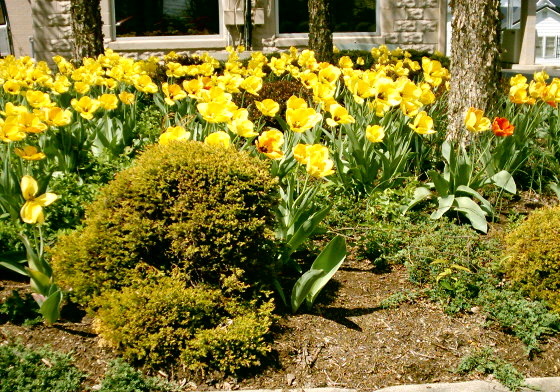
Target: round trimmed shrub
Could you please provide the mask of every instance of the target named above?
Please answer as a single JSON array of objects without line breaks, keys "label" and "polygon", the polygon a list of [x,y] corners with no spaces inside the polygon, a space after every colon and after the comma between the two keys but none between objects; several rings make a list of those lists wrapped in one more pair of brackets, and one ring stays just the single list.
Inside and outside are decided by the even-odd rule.
[{"label": "round trimmed shrub", "polygon": [[177,363],[186,369],[197,371],[204,369],[221,371],[228,374],[235,373],[241,369],[259,365],[264,355],[270,351],[270,343],[266,338],[273,319],[272,312],[274,307],[271,301],[249,300],[224,295],[223,291],[203,284],[188,287],[185,278],[179,273],[169,276],[151,276],[123,289],[107,291],[94,300],[97,307],[94,322],[95,329],[106,346],[116,349],[125,359],[145,364],[152,368],[156,368]]},{"label": "round trimmed shrub", "polygon": [[218,285],[224,278],[242,271],[242,279],[248,283],[254,283],[267,276],[272,262],[274,210],[276,199],[276,182],[270,175],[267,163],[234,150],[208,146],[198,142],[176,142],[165,145],[155,145],[148,148],[137,160],[133,167],[119,173],[113,181],[103,188],[97,200],[88,207],[83,227],[68,235],[61,237],[51,252],[54,271],[60,283],[72,289],[74,298],[78,303],[85,304],[104,291],[127,286],[150,266],[164,271],[176,266],[183,271],[190,281]]},{"label": "round trimmed shrub", "polygon": [[523,289],[533,298],[545,300],[555,311],[560,312],[560,206],[555,206],[538,210],[530,214],[527,220],[506,236],[505,241],[506,245],[504,263],[504,269],[507,277]]}]

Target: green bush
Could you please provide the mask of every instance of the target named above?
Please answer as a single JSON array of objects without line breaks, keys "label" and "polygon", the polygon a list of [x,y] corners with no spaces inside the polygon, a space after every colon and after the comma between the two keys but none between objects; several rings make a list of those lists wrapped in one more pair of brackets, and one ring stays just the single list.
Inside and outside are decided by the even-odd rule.
[{"label": "green bush", "polygon": [[72,363],[70,356],[55,352],[47,348],[31,349],[17,343],[0,344],[0,392],[76,392],[81,390],[81,383],[85,376]]},{"label": "green bush", "polygon": [[506,236],[505,240],[506,246],[503,265],[506,276],[525,291],[533,298],[545,300],[555,311],[560,312],[560,205],[535,211],[529,216],[527,220]]},{"label": "green bush", "polygon": [[147,266],[169,271],[173,265],[183,270],[191,281],[218,284],[227,276],[240,269],[245,272],[242,278],[247,282],[255,282],[268,277],[272,262],[274,210],[276,183],[270,176],[267,163],[230,149],[215,148],[198,142],[178,142],[167,145],[155,145],[148,148],[137,160],[134,166],[119,173],[113,181],[103,188],[98,198],[87,210],[83,228],[61,238],[52,250],[52,260],[55,273],[61,284],[72,289],[72,293],[79,303],[86,304],[96,295],[104,291],[126,286]]},{"label": "green bush", "polygon": [[96,332],[100,335],[106,345],[119,351],[125,359],[142,363],[155,368],[173,363],[178,357],[181,365],[192,370],[208,369],[221,371],[225,373],[234,373],[240,369],[259,365],[261,358],[271,349],[265,339],[272,321],[273,302],[250,300],[242,300],[239,296],[229,297],[221,290],[202,285],[187,287],[184,277],[180,273],[172,276],[151,276],[119,291],[109,291],[95,299],[97,309],[94,323]]},{"label": "green bush", "polygon": [[139,371],[135,369],[120,358],[111,362],[107,371],[105,374],[98,392],[159,392],[178,391],[181,389],[173,384],[155,377],[146,377]]}]

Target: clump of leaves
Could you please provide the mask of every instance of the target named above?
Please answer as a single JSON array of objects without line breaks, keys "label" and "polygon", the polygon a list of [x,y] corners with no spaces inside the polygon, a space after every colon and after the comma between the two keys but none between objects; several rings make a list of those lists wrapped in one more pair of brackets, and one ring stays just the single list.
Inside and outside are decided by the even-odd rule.
[{"label": "clump of leaves", "polygon": [[110,363],[98,390],[100,392],[128,392],[132,391],[137,392],[170,392],[179,391],[180,389],[177,385],[155,377],[150,377],[146,376],[121,359],[116,359]]},{"label": "clump of leaves", "polygon": [[552,312],[541,302],[526,300],[520,292],[508,290],[499,290],[488,288],[483,290],[477,301],[479,305],[487,315],[490,320],[496,322],[503,328],[510,331],[526,345],[528,355],[539,349],[539,340],[544,336],[551,335],[560,331],[560,315]]},{"label": "clump of leaves", "polygon": [[53,351],[47,347],[36,349],[28,348],[18,343],[8,343],[0,345],[0,388],[0,392],[35,392],[39,391],[60,392],[67,392],[82,391],[81,382],[86,376],[72,364],[71,356]]},{"label": "clump of leaves", "polygon": [[476,372],[484,374],[493,375],[499,382],[512,391],[517,391],[526,386],[524,382],[524,375],[520,372],[511,364],[499,357],[489,348],[484,348],[463,358],[457,369],[457,372],[462,373],[467,373]]},{"label": "clump of leaves", "polygon": [[380,302],[379,306],[384,309],[398,308],[400,306],[405,303],[412,303],[421,296],[421,293],[417,291],[404,290],[393,294],[388,297],[384,299]]}]

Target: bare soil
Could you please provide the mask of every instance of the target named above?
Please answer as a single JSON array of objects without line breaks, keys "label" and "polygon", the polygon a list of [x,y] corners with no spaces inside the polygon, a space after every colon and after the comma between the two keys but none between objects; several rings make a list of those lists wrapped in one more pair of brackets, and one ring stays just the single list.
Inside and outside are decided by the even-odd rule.
[{"label": "bare soil", "polygon": [[[542,344],[542,351],[530,358],[526,355],[524,345],[515,337],[495,326],[487,325],[484,315],[474,309],[471,313],[456,317],[446,315],[438,305],[422,299],[391,309],[380,309],[380,301],[399,291],[416,288],[408,281],[404,266],[395,266],[390,272],[378,273],[367,264],[349,261],[335,276],[326,289],[322,300],[311,313],[283,316],[276,327],[270,365],[243,379],[230,379],[218,381],[210,375],[182,381],[190,389],[219,389],[294,388],[331,386],[369,390],[400,384],[459,381],[486,377],[482,375],[462,375],[454,372],[462,357],[481,347],[492,347],[496,354],[513,364],[528,377],[557,376],[560,372],[560,339],[554,336]],[[54,349],[73,354],[76,364],[90,375],[88,382],[92,386],[99,381],[108,363],[115,355],[98,346],[98,337],[92,332],[91,321],[85,316],[82,320],[64,321],[51,327],[41,325],[26,327],[6,323],[0,326],[0,341],[17,338],[27,345],[38,346],[49,344]],[[0,300],[14,289],[25,289],[26,283],[9,280],[0,280]]]}]

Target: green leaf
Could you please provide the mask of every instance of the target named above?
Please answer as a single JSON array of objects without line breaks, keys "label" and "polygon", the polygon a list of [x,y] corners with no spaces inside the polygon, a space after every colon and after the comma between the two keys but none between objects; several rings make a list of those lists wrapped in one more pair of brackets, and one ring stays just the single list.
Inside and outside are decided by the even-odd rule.
[{"label": "green leaf", "polygon": [[26,260],[22,260],[17,261],[13,260],[6,260],[0,261],[0,266],[1,266],[15,272],[25,276],[29,276],[29,275],[26,270],[24,264]]},{"label": "green leaf", "polygon": [[292,312],[295,313],[299,308],[305,299],[308,293],[314,282],[324,275],[324,271],[320,270],[316,270],[310,269],[301,276],[296,282],[292,290],[291,297],[291,302]]},{"label": "green leaf", "polygon": [[442,217],[452,206],[455,199],[455,195],[447,195],[449,196],[442,197],[438,197],[438,209],[431,214],[430,218],[436,220]]},{"label": "green leaf", "polygon": [[337,236],[326,246],[316,259],[309,270],[300,277],[294,286],[292,293],[292,311],[296,312],[299,308],[304,300],[309,309],[315,301],[319,293],[340,267],[346,257],[346,242],[343,237]]},{"label": "green leaf", "polygon": [[428,188],[424,187],[420,186],[422,187],[417,187],[414,192],[413,199],[403,210],[403,214],[416,205],[430,197],[432,193]]},{"label": "green leaf", "polygon": [[436,190],[440,196],[444,197],[448,196],[449,192],[450,192],[449,185],[450,185],[448,181],[436,171],[434,170],[429,170],[428,173],[429,177],[433,180],[434,186]]},{"label": "green leaf", "polygon": [[316,212],[307,219],[297,230],[290,239],[287,244],[290,249],[290,253],[298,249],[309,237],[311,235],[316,231],[317,227],[324,218],[329,212],[331,207],[329,206],[321,210]]},{"label": "green leaf", "polygon": [[48,295],[49,289],[51,285],[51,281],[49,277],[43,273],[39,271],[30,268],[26,268],[28,273],[31,278],[31,288],[38,293],[44,295]]},{"label": "green leaf", "polygon": [[548,186],[551,190],[555,192],[558,199],[560,199],[560,186],[556,183],[549,183]]},{"label": "green leaf", "polygon": [[470,222],[473,228],[482,232],[487,233],[488,227],[484,211],[471,199],[467,197],[456,197],[456,203],[457,207],[453,208],[456,210],[463,213]]},{"label": "green leaf", "polygon": [[457,193],[463,193],[472,197],[473,197],[481,202],[482,206],[481,207],[483,211],[490,215],[494,215],[494,210],[492,206],[488,200],[486,199],[476,191],[470,187],[462,185],[458,187],[457,188]]},{"label": "green leaf", "polygon": [[63,294],[60,289],[55,291],[46,298],[40,307],[40,312],[47,322],[47,323],[52,324],[57,321],[60,317],[60,309],[63,298]]},{"label": "green leaf", "polygon": [[346,247],[346,242],[344,238],[339,235],[329,242],[329,243],[318,256],[311,267],[314,270],[321,270],[325,272],[325,275],[320,277],[314,282],[306,297],[306,303],[309,308],[313,305],[319,293],[340,267],[345,259],[347,254]]},{"label": "green leaf", "polygon": [[507,170],[502,170],[491,177],[492,182],[497,186],[512,194],[516,194],[516,185],[514,180],[511,174]]}]

